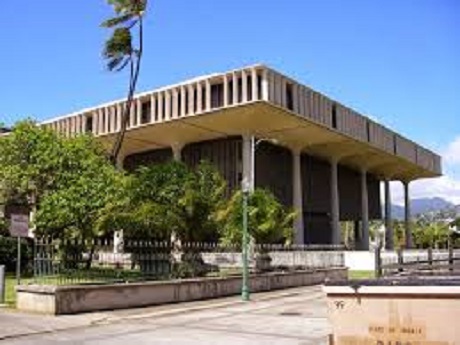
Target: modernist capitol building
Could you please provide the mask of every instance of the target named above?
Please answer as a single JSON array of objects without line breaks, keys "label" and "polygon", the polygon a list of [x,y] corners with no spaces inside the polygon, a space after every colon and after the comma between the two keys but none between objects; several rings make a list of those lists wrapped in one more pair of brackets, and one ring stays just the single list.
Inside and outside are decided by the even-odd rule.
[{"label": "modernist capitol building", "polygon": [[[389,181],[399,181],[405,186],[406,230],[410,227],[409,183],[417,179],[440,176],[442,172],[439,156],[334,100],[263,65],[257,65],[222,73],[199,77],[185,82],[136,95],[130,114],[129,122],[119,164],[129,171],[143,164],[164,162],[171,159],[181,160],[192,167],[201,160],[211,161],[226,179],[230,190],[239,188],[244,180],[249,188],[262,187],[270,190],[285,204],[300,210],[295,226],[297,243],[341,244],[340,221],[353,221],[355,225],[355,243],[358,249],[367,249],[369,245],[369,220],[382,218],[380,183],[385,183],[385,205],[391,205]],[[90,132],[110,148],[121,125],[122,101],[116,101],[44,122],[43,124],[69,136]],[[390,207],[385,207],[384,217],[386,221],[386,247],[393,248]],[[406,235],[406,247],[411,245],[411,237]]]}]

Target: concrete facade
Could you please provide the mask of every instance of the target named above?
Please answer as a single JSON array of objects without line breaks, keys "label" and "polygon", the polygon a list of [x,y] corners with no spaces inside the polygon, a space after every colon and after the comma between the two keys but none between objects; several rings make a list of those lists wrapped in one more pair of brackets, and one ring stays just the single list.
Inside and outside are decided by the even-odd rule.
[{"label": "concrete facade", "polygon": [[[228,72],[201,77],[182,83],[137,95],[132,108],[120,163],[128,169],[133,169],[140,164],[163,162],[173,158],[180,159],[192,166],[204,158],[214,162],[228,182],[229,192],[240,187],[244,176],[251,187],[267,187],[286,205],[294,206],[300,213],[295,225],[297,243],[340,243],[340,221],[347,220],[359,222],[357,237],[360,250],[369,248],[369,220],[382,218],[379,186],[381,181],[400,181],[405,184],[406,199],[409,200],[409,183],[417,179],[440,176],[442,172],[439,156],[345,106],[263,65],[256,65]],[[43,125],[69,136],[90,132],[110,149],[121,126],[121,117],[124,101],[116,101],[44,122]],[[407,202],[406,218],[410,217],[409,203]],[[412,245],[409,237],[406,246]]]}]

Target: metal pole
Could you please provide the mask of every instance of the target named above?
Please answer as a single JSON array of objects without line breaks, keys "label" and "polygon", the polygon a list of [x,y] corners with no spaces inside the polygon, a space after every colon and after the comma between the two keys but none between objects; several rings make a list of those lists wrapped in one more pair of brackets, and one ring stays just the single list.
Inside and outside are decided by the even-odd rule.
[{"label": "metal pole", "polygon": [[0,305],[4,304],[5,302],[5,267],[4,265],[0,265]]},{"label": "metal pole", "polygon": [[243,190],[243,227],[242,254],[243,264],[242,299],[244,301],[249,301],[250,297],[249,286],[248,287],[249,279],[248,254],[248,194],[248,190]]},{"label": "metal pole", "polygon": [[17,258],[16,273],[17,285],[20,285],[21,275],[21,244],[20,237],[17,237]]}]

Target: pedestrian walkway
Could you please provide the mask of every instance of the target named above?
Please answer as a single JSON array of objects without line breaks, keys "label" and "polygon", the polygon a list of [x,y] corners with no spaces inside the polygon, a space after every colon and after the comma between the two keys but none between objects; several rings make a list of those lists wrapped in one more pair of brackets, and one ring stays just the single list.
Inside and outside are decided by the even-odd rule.
[{"label": "pedestrian walkway", "polygon": [[[156,344],[286,344],[318,345],[326,344],[330,328],[327,318],[325,298],[319,286],[315,286],[253,295],[252,302],[241,302],[238,297],[157,307],[72,316],[50,317],[27,317],[22,314],[11,314],[10,324],[17,322],[17,329],[19,324],[42,333],[18,337],[12,336],[8,337],[8,344],[58,344],[65,342],[76,344],[151,344],[154,338]],[[0,323],[3,327],[4,312],[0,317]],[[42,329],[38,319],[42,318]]]}]

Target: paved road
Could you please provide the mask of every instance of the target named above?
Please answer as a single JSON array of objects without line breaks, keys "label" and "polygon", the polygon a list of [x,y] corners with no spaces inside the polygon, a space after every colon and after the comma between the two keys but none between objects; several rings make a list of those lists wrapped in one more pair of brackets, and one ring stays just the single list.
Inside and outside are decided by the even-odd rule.
[{"label": "paved road", "polygon": [[6,339],[4,341],[11,345],[71,344],[124,344],[185,344],[189,345],[218,344],[287,344],[318,345],[327,344],[327,337],[330,332],[330,326],[327,320],[325,299],[320,287],[308,287],[276,293],[255,295],[254,300],[248,303],[238,303],[236,298],[189,304],[192,308],[184,308],[183,304],[166,307],[115,312],[92,315],[92,320],[86,326],[77,324],[72,328],[39,334]]}]

